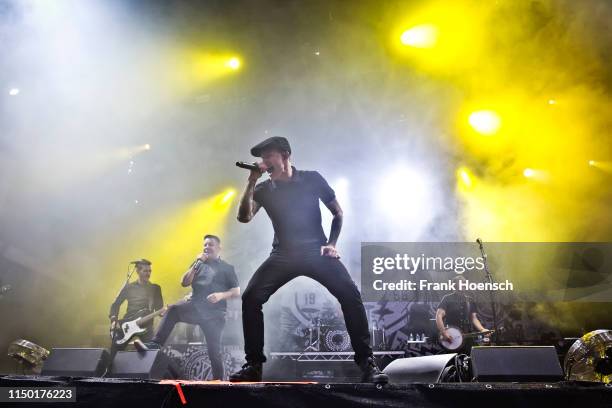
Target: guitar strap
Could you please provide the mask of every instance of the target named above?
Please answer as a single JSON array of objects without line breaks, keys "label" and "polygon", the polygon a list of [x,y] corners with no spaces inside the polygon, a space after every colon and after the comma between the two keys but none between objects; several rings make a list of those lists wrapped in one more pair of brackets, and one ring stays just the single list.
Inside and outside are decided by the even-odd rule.
[{"label": "guitar strap", "polygon": [[153,299],[154,295],[153,286],[154,285],[150,284],[149,289],[149,294],[148,299],[149,297],[149,308],[148,306],[149,313],[153,312]]},{"label": "guitar strap", "polygon": [[467,330],[469,333],[469,328],[471,328],[470,321],[470,304],[469,297],[465,295],[463,295],[465,301],[463,302],[464,306],[464,320],[463,325],[465,326],[461,329],[463,330]]}]

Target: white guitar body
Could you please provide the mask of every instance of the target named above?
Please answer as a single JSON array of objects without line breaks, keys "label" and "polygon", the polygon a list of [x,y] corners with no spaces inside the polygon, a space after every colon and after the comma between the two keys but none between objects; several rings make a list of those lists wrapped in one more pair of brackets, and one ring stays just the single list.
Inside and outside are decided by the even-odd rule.
[{"label": "white guitar body", "polygon": [[142,317],[139,317],[129,321],[124,321],[118,325],[118,328],[114,330],[114,337],[113,334],[113,330],[111,327],[110,335],[115,344],[121,345],[127,342],[135,335],[145,332],[147,329],[142,327],[141,325],[145,325],[156,316],[160,315],[168,309],[165,307],[157,311]]},{"label": "white guitar body", "polygon": [[[141,325],[145,325],[152,319],[168,310],[168,307],[172,307],[174,305],[170,305],[145,316],[136,318],[132,320],[122,322],[116,330],[115,328],[114,339],[113,336],[113,330],[111,327],[110,335],[115,344],[121,345],[127,342],[135,335],[146,332],[147,328],[142,328]],[[184,301],[188,301],[192,295],[190,294],[184,297]]]},{"label": "white guitar body", "polygon": [[123,344],[130,340],[134,335],[142,333],[146,331],[146,329],[140,327],[136,322],[141,319],[135,319],[121,324],[120,327],[123,334],[123,337],[119,339],[115,339],[115,343],[119,345]]}]

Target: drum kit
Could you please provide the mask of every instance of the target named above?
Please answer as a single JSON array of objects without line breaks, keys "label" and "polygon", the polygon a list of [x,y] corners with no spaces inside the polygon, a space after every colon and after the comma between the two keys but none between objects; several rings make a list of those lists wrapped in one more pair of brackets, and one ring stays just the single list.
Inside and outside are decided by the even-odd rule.
[{"label": "drum kit", "polygon": [[316,308],[304,308],[300,310],[306,315],[310,317],[309,326],[298,328],[301,339],[300,343],[305,347],[304,351],[317,352],[330,351],[335,352],[348,350],[350,346],[350,341],[347,331],[343,330],[337,315],[330,310],[321,311]]},{"label": "drum kit", "polygon": [[[332,309],[302,308],[301,312],[309,318],[309,324],[306,326],[301,326],[297,328],[295,333],[298,346],[306,352],[342,352],[351,350],[350,338],[340,313]],[[373,310],[378,306],[367,304],[365,306],[371,330],[371,340],[374,350],[387,350],[388,346],[385,332],[384,317],[394,312],[383,306],[377,310]]]}]

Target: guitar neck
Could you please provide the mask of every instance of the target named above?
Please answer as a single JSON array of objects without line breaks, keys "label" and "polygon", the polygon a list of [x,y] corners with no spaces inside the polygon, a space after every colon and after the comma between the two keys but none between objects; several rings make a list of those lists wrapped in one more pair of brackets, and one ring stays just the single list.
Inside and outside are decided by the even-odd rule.
[{"label": "guitar neck", "polygon": [[145,324],[152,319],[161,313],[166,309],[164,308],[163,308],[159,310],[142,317],[138,319],[136,323],[139,325]]},{"label": "guitar neck", "polygon": [[467,333],[463,335],[465,338],[470,337],[475,337],[481,335],[491,334],[495,331],[494,330],[490,330],[490,331],[481,332],[477,332]]}]

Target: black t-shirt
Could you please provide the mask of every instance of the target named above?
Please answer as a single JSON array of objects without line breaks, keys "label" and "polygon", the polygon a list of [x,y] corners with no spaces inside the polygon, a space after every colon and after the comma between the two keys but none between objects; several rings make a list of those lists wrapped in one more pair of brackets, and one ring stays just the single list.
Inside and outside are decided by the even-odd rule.
[{"label": "black t-shirt", "polygon": [[445,310],[445,322],[447,325],[458,326],[463,332],[468,332],[472,331],[471,318],[472,313],[477,313],[476,305],[471,297],[459,292],[454,292],[443,297],[438,307],[440,309]]},{"label": "black t-shirt", "polygon": [[116,316],[122,303],[126,300],[128,303],[126,312],[123,318],[130,320],[137,317],[140,317],[153,311],[157,311],[163,307],[163,300],[160,286],[152,283],[140,284],[137,280],[123,287],[110,308],[109,317]]},{"label": "black t-shirt", "polygon": [[326,245],[327,237],[323,231],[319,200],[326,204],[335,198],[334,191],[323,177],[317,171],[306,171],[296,170],[294,166],[291,179],[287,181],[278,181],[267,180],[256,185],[253,198],[258,203],[265,209],[271,220],[274,228],[273,252],[280,249],[289,249],[298,247]]},{"label": "black t-shirt", "polygon": [[238,280],[233,266],[220,259],[214,260],[209,259],[198,267],[199,272],[192,282],[192,286],[193,292],[191,300],[195,305],[199,313],[204,319],[221,317],[225,316],[227,305],[226,300],[222,300],[216,303],[212,303],[207,300],[207,296],[216,292],[224,292],[228,290],[239,286]]}]

